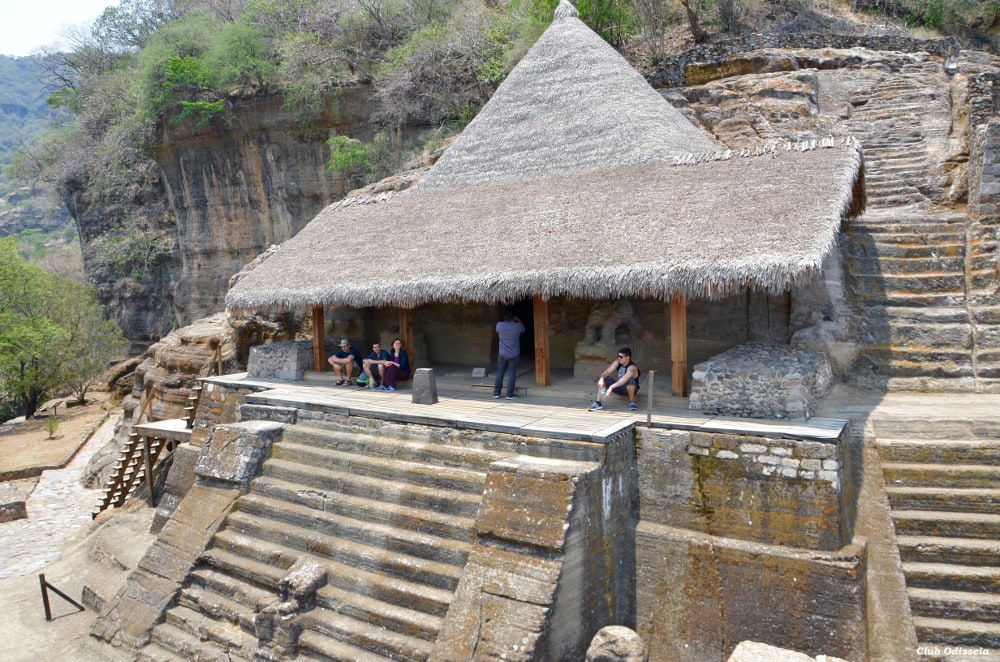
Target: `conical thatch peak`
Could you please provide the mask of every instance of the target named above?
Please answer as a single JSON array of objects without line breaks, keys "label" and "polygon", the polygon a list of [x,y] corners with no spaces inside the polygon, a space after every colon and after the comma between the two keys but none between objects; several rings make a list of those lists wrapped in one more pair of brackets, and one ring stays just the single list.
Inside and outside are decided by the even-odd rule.
[{"label": "conical thatch peak", "polygon": [[557,20],[566,17],[579,18],[579,13],[575,6],[567,0],[560,0],[559,4],[555,10],[554,15],[554,19]]},{"label": "conical thatch peak", "polygon": [[616,166],[672,160],[677,155],[713,151],[717,146],[674,108],[618,53],[579,19],[576,8],[566,0],[561,0],[554,21],[514,69],[485,106],[413,192],[461,188],[517,181],[529,181],[544,177]]}]

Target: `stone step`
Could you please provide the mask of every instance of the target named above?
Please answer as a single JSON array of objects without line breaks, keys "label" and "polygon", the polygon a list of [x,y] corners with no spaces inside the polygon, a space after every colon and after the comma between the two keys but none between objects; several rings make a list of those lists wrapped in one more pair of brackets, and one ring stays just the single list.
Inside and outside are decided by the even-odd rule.
[{"label": "stone step", "polygon": [[414,485],[426,486],[477,494],[481,494],[485,482],[486,470],[479,471],[383,457],[361,455],[290,442],[283,440],[273,446],[271,459],[311,466],[389,481]]},{"label": "stone step", "polygon": [[847,237],[865,242],[870,246],[876,247],[898,245],[927,246],[966,246],[966,228],[964,222],[954,222],[923,217],[918,213],[911,212],[908,218],[870,216],[866,216],[859,220],[853,221],[843,229]]},{"label": "stone step", "polygon": [[928,440],[932,441],[945,440],[972,440],[995,441],[1000,440],[1000,419],[993,410],[985,408],[977,414],[965,413],[960,417],[945,418],[944,411],[933,417],[929,414],[925,416],[915,412],[906,417],[895,417],[891,418],[877,417],[870,422],[877,439],[894,440]]},{"label": "stone step", "polygon": [[1000,568],[994,567],[968,566],[936,563],[902,562],[902,568],[908,588],[926,588],[967,592],[978,592],[992,594],[1000,593]]},{"label": "stone step", "polygon": [[411,662],[424,662],[428,658],[433,647],[433,642],[421,639],[397,632],[371,627],[365,622],[325,610],[312,610],[301,615],[303,624],[308,629],[340,642],[396,660]]},{"label": "stone step", "polygon": [[882,464],[886,485],[899,485],[937,487],[990,488],[1000,484],[1000,466],[986,466],[975,464],[937,463],[915,463],[889,462]]},{"label": "stone step", "polygon": [[199,590],[203,593],[227,600],[233,603],[233,609],[238,610],[240,605],[251,613],[255,613],[274,600],[277,596],[277,592],[253,584],[241,577],[234,576],[220,572],[207,565],[203,565],[192,571],[186,580],[187,585],[184,590]]},{"label": "stone step", "polygon": [[964,306],[931,306],[927,307],[913,306],[893,306],[881,308],[873,308],[866,310],[866,314],[859,320],[860,325],[877,326],[881,324],[896,324],[900,325],[911,324],[969,324],[969,318],[968,309]]},{"label": "stone step", "polygon": [[347,616],[365,623],[370,627],[405,633],[411,636],[431,642],[435,641],[444,616],[438,616],[404,606],[387,603],[362,594],[327,585],[317,592],[317,605],[324,609]]},{"label": "stone step", "polygon": [[169,623],[164,622],[157,625],[152,629],[150,643],[143,648],[142,655],[139,659],[147,659],[156,661],[169,660],[173,662],[179,659],[186,660],[199,659],[199,655],[205,652],[206,656],[214,652],[209,659],[213,659],[224,652],[223,648],[210,644],[204,643],[197,637]]},{"label": "stone step", "polygon": [[351,515],[362,520],[417,531],[433,532],[442,537],[460,541],[471,541],[474,519],[431,510],[417,508],[334,492],[324,492],[313,489],[305,490],[298,484],[263,476],[254,480],[251,486],[252,493],[340,515]]},{"label": "stone step", "polygon": [[302,657],[308,660],[316,659],[331,662],[390,662],[393,658],[380,655],[329,638],[317,632],[305,631],[299,637],[299,649]]},{"label": "stone step", "polygon": [[300,484],[302,489],[313,489],[321,492],[344,493],[352,496],[398,503],[417,508],[424,508],[463,517],[475,517],[481,500],[481,487],[479,493],[461,492],[405,483],[395,484],[380,478],[328,470],[317,466],[310,466],[270,458],[263,466],[263,475],[269,478]]},{"label": "stone step", "polygon": [[910,602],[912,613],[917,616],[933,618],[956,619],[965,621],[1000,622],[1000,595],[987,593],[955,591],[907,587],[906,592]]},{"label": "stone step", "polygon": [[[860,365],[866,360],[873,362],[872,374],[893,379],[912,379],[925,380],[930,379],[956,382],[961,379],[973,379],[974,373],[970,358],[966,353],[963,362],[954,361],[936,352],[925,359],[916,360],[888,358],[895,355],[912,356],[913,352],[905,348],[898,348],[894,351],[873,351],[869,348],[859,353]],[[913,388],[895,390],[907,390],[924,391],[929,389],[922,382]],[[974,389],[973,385],[963,390]]]},{"label": "stone step", "polygon": [[891,273],[851,274],[851,289],[855,294],[863,296],[885,296],[889,293],[900,293],[905,295],[926,293],[935,294],[963,292],[965,284],[965,274],[961,272],[924,272],[920,273],[895,274]]},{"label": "stone step", "polygon": [[182,588],[178,600],[178,604],[206,615],[217,620],[224,620],[249,632],[253,633],[253,619],[255,612],[250,605],[246,604],[195,585]]},{"label": "stone step", "polygon": [[[199,612],[181,605],[177,605],[166,611],[165,623],[200,640],[200,652],[204,653],[206,647],[210,651],[218,650],[236,652],[242,657],[251,659],[257,641],[252,632],[247,632],[229,622],[209,618]],[[211,646],[205,647],[205,642]]]},{"label": "stone step", "polygon": [[980,647],[988,649],[995,649],[1000,648],[1000,623],[965,622],[957,620],[920,617],[914,617],[914,623],[918,640],[922,642],[931,642],[953,647]]},{"label": "stone step", "polygon": [[965,439],[923,439],[878,437],[877,444],[882,461],[897,462],[918,462],[972,464],[1000,464],[1000,439],[995,438]]},{"label": "stone step", "polygon": [[210,571],[216,575],[228,576],[258,590],[265,589],[277,598],[279,584],[287,573],[285,567],[281,567],[260,561],[245,553],[244,546],[227,545],[214,547],[205,551],[201,556],[201,560],[204,564],[203,569]]},{"label": "stone step", "polygon": [[946,378],[922,377],[889,377],[879,384],[878,388],[891,392],[916,392],[925,393],[930,392],[953,393],[973,393],[990,392],[984,389],[983,380],[970,377]]},{"label": "stone step", "polygon": [[945,251],[937,250],[933,247],[928,250],[927,255],[915,256],[895,256],[878,253],[874,255],[866,252],[863,257],[855,254],[847,259],[844,264],[845,271],[853,276],[857,274],[916,273],[925,272],[944,273],[962,273],[965,267],[963,254],[953,254],[957,251]]},{"label": "stone step", "polygon": [[892,515],[897,535],[926,536],[981,539],[990,540],[1000,537],[1000,515],[989,513],[973,513],[942,511],[925,511],[893,510]]},{"label": "stone step", "polygon": [[957,349],[972,350],[974,343],[973,326],[968,322],[916,322],[906,319],[880,315],[876,318],[867,316],[860,325],[861,332],[859,336],[864,339],[867,345],[896,345],[926,347],[945,347],[952,352]]},{"label": "stone step", "polygon": [[390,552],[397,552],[418,557],[429,558],[446,563],[464,565],[471,547],[471,543],[442,537],[431,531],[409,530],[334,513],[320,511],[307,507],[254,494],[248,494],[240,499],[240,512],[302,528],[322,531],[325,535],[337,537],[350,541],[379,547]]},{"label": "stone step", "polygon": [[[328,560],[325,564],[328,571],[328,582],[331,587],[360,594],[393,605],[400,605],[432,615],[442,617],[447,610],[453,595],[451,590],[432,587],[376,572],[369,572]],[[220,548],[215,548],[206,553],[207,567],[198,570],[203,574],[212,573],[214,583],[218,577],[227,577],[227,583],[240,583],[255,590],[257,585],[263,581],[273,582],[273,588],[266,599],[255,599],[245,589],[229,596],[233,599],[248,604],[263,606],[277,597],[277,586],[286,573],[279,568],[255,562]]]},{"label": "stone step", "polygon": [[350,567],[372,572],[382,572],[394,577],[453,591],[461,572],[461,567],[438,561],[399,553],[387,554],[378,547],[337,538],[317,531],[271,521],[236,511],[227,518],[226,529],[216,534],[215,543],[220,547],[256,561],[271,563],[280,568],[288,568],[299,558],[306,555],[334,561]]},{"label": "stone step", "polygon": [[960,512],[1000,514],[1000,490],[980,488],[935,488],[900,486],[888,486],[886,490],[890,504],[894,508],[905,510],[940,510]]},{"label": "stone step", "polygon": [[961,538],[949,538],[933,536],[919,536],[899,535],[897,539],[901,560],[911,562],[934,563],[979,566],[1000,566],[1000,541],[992,540]]},{"label": "stone step", "polygon": [[930,207],[931,203],[924,195],[914,188],[910,194],[891,195],[883,197],[876,195],[869,195],[868,202],[869,208],[884,208],[908,206],[914,208],[926,208]]},{"label": "stone step", "polygon": [[[943,241],[932,244],[927,244],[916,241],[911,242],[895,241],[878,242],[876,235],[854,234],[844,240],[842,250],[845,257],[845,262],[853,258],[864,259],[910,259],[955,258],[964,259],[966,247],[964,241],[959,238],[947,242]],[[881,268],[871,268],[866,273],[881,272]]]},{"label": "stone step", "polygon": [[965,294],[963,290],[924,292],[904,292],[882,291],[876,290],[863,295],[850,291],[849,295],[852,302],[858,304],[862,309],[862,315],[866,315],[867,311],[876,310],[880,314],[884,314],[880,309],[884,308],[888,310],[900,307],[908,308],[919,307],[965,307]]},{"label": "stone step", "polygon": [[281,441],[289,441],[297,444],[315,446],[330,450],[377,457],[390,458],[394,460],[486,471],[491,463],[509,457],[514,451],[484,449],[476,446],[461,446],[422,440],[417,440],[362,434],[353,431],[325,429],[298,424],[287,428]]}]

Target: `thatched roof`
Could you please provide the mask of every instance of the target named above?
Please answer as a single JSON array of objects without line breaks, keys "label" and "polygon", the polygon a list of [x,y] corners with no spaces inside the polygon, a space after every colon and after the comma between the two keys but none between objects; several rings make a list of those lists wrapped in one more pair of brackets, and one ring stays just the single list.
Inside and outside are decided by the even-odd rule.
[{"label": "thatched roof", "polygon": [[624,60],[576,17],[574,8],[563,0],[553,23],[477,117],[416,186],[406,191],[374,190],[327,207],[296,236],[235,280],[225,302],[237,310],[301,310],[316,306],[413,306],[432,301],[504,302],[528,297],[570,295],[598,299],[625,296],[719,298],[749,289],[778,293],[815,274],[833,247],[844,214],[859,213],[864,200],[860,148],[854,138],[828,139],[819,144],[773,145],[748,154],[724,152],[658,95]]},{"label": "thatched roof", "polygon": [[530,180],[546,176],[624,165],[671,160],[678,155],[711,151],[720,148],[660,95],[620,54],[577,18],[576,10],[567,0],[563,0],[556,11],[554,21],[512,71],[491,98],[415,190],[419,192]]},{"label": "thatched roof", "polygon": [[571,295],[599,299],[631,295],[664,298],[676,293],[691,299],[716,299],[749,289],[778,293],[817,273],[832,248],[844,214],[859,211],[861,151],[854,138],[825,140],[822,145],[776,145],[760,154],[714,155],[685,164],[657,163],[562,175],[522,183],[440,191],[418,195],[403,192],[377,204],[334,205],[321,212],[306,228],[232,286],[225,303],[240,310],[302,310],[314,305],[413,306],[432,301],[509,301],[538,294],[545,296]]}]

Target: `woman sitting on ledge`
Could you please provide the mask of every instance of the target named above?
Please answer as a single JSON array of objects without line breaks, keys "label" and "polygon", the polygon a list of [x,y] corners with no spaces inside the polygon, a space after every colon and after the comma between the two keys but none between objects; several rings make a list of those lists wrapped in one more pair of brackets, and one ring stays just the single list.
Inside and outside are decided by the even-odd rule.
[{"label": "woman sitting on ledge", "polygon": [[411,368],[409,362],[407,352],[402,349],[402,341],[397,337],[392,344],[392,350],[389,360],[381,362],[382,366],[382,384],[379,388],[380,391],[389,392],[394,391],[396,382],[400,380],[407,380],[410,376]]}]

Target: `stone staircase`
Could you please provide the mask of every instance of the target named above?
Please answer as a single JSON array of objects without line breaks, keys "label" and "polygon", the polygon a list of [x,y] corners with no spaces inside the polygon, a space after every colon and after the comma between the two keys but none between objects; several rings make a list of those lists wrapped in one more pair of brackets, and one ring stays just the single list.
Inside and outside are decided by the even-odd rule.
[{"label": "stone staircase", "polygon": [[950,124],[940,121],[941,109],[948,96],[947,83],[937,66],[928,63],[906,75],[889,77],[871,88],[854,107],[847,125],[862,143],[866,164],[867,213],[845,225],[841,246],[849,301],[853,310],[860,349],[853,378],[859,385],[896,390],[979,391],[1000,389],[1000,318],[989,288],[977,288],[976,284],[992,277],[989,260],[969,259],[984,252],[966,214],[938,206],[948,180],[943,176],[942,147],[949,137]]},{"label": "stone staircase", "polygon": [[[511,450],[455,445],[435,440],[382,436],[356,427],[290,425],[246,495],[242,496],[187,580],[164,621],[154,628],[151,642],[141,653],[145,660],[212,659],[226,651],[231,659],[300,659],[359,661],[427,659],[471,548],[472,530],[490,462],[512,455]],[[316,563],[325,575],[313,593],[296,605],[288,602],[289,571],[307,561]],[[260,613],[274,614],[274,631],[262,633]]]},{"label": "stone staircase", "polygon": [[[921,650],[941,652],[950,647],[1000,649],[1000,423],[986,412],[980,421],[929,421],[923,420],[876,422],[875,429],[910,605]],[[925,659],[960,659],[930,655],[924,655]]]}]

